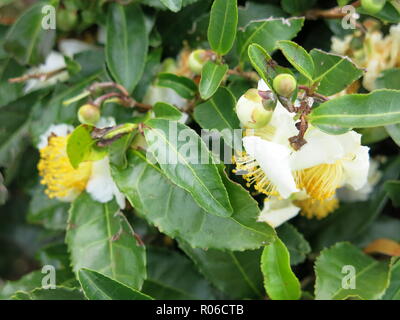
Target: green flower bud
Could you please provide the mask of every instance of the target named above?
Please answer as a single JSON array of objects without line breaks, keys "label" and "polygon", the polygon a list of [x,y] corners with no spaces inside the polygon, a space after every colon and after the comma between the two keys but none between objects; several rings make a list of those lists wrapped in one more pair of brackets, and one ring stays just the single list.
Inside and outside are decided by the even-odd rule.
[{"label": "green flower bud", "polygon": [[239,119],[244,127],[249,128],[255,129],[260,128],[268,124],[271,119],[273,111],[264,109],[263,100],[259,94],[257,89],[249,89],[238,101],[236,107],[236,112]]},{"label": "green flower bud", "polygon": [[196,74],[201,74],[202,69],[208,59],[207,58],[207,54],[206,50],[201,49],[197,49],[199,50],[192,51],[189,57],[189,67],[192,72]]},{"label": "green flower bud", "polygon": [[99,121],[100,117],[100,112],[99,108],[91,104],[86,104],[82,106],[81,106],[78,111],[78,117],[79,121],[83,124],[94,125]]},{"label": "green flower bud", "polygon": [[366,10],[368,13],[375,14],[381,11],[383,8],[386,2],[386,0],[361,0],[361,4],[362,8]]},{"label": "green flower bud", "polygon": [[78,16],[76,11],[71,11],[64,9],[58,9],[57,12],[56,16],[57,26],[61,31],[67,32],[72,30],[77,24],[78,20]]},{"label": "green flower bud", "polygon": [[292,75],[288,74],[284,73],[286,74],[280,74],[274,78],[273,83],[273,87],[275,90],[280,96],[289,97],[293,94],[296,89],[297,85],[297,81],[296,80]]}]

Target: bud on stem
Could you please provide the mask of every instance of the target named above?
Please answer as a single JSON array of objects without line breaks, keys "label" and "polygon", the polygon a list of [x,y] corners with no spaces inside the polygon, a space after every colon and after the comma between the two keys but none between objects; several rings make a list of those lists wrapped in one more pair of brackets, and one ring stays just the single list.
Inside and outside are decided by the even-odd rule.
[{"label": "bud on stem", "polygon": [[273,86],[274,90],[278,93],[278,95],[288,98],[289,97],[293,94],[296,89],[297,85],[297,82],[295,78],[290,74],[284,73],[285,74],[280,74],[274,78],[273,82]]},{"label": "bud on stem", "polygon": [[100,111],[98,107],[92,104],[86,104],[82,106],[81,106],[78,111],[78,117],[79,121],[83,124],[93,125],[93,126],[99,121],[100,117]]}]

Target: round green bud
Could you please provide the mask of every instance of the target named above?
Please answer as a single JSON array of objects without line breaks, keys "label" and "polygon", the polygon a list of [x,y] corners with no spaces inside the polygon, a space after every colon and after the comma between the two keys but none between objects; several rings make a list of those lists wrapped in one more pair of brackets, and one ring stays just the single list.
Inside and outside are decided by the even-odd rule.
[{"label": "round green bud", "polygon": [[297,81],[296,80],[291,74],[285,74],[287,73],[283,74],[280,74],[274,78],[273,82],[273,86],[274,90],[278,93],[278,95],[285,97],[289,97],[293,94],[296,89],[297,85]]},{"label": "round green bud", "polygon": [[56,16],[57,26],[61,31],[67,32],[73,30],[73,29],[77,24],[78,20],[78,16],[76,11],[72,11],[65,9],[58,9],[57,12]]},{"label": "round green bud", "polygon": [[375,14],[381,11],[383,8],[386,2],[386,0],[361,0],[361,4],[362,8],[366,10],[368,13]]},{"label": "round green bud", "polygon": [[91,104],[86,104],[82,106],[81,106],[78,111],[78,117],[79,121],[83,124],[94,125],[99,121],[100,117],[100,112],[99,108]]},{"label": "round green bud", "polygon": [[255,129],[263,127],[268,124],[272,117],[272,110],[266,110],[263,104],[263,100],[259,94],[257,89],[249,89],[245,94],[241,96],[237,103],[236,108],[236,112],[238,117],[240,121],[244,127],[249,128]]},{"label": "round green bud", "polygon": [[201,74],[202,69],[208,59],[207,58],[207,54],[206,50],[200,49],[192,51],[189,57],[189,67],[192,72],[196,74]]}]

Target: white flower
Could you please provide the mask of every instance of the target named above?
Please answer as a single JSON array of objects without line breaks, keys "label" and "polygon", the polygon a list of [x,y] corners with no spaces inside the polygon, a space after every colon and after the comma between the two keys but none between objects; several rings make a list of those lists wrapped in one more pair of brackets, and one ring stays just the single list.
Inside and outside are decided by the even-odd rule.
[{"label": "white flower", "polygon": [[[39,173],[42,177],[42,183],[47,186],[46,192],[50,198],[57,198],[63,201],[72,202],[82,191],[86,190],[94,200],[103,203],[110,201],[114,198],[122,209],[125,205],[125,199],[122,193],[118,189],[111,175],[109,163],[109,158],[105,157],[100,160],[82,162],[76,170],[70,164],[66,151],[67,139],[69,134],[73,131],[73,127],[66,124],[59,124],[53,125],[41,136],[38,146],[41,158],[38,165]],[[106,126],[113,122],[112,119],[108,119],[108,123],[104,120]]]},{"label": "white flower", "polygon": [[364,186],[357,190],[349,186],[344,187],[337,190],[337,195],[340,200],[345,202],[366,201],[369,197],[375,186],[379,181],[381,179],[382,175],[381,171],[378,170],[379,166],[379,162],[371,158],[368,174],[367,182]]},{"label": "white flower", "polygon": [[298,214],[300,210],[300,208],[294,205],[291,200],[287,199],[285,200],[281,200],[276,198],[267,199],[264,203],[264,207],[261,212],[259,216],[258,221],[262,222],[266,222],[275,229]]},{"label": "white flower", "polygon": [[290,145],[288,139],[298,133],[293,115],[278,103],[271,120],[269,124],[263,128],[254,130],[247,130],[243,142],[245,154],[236,157],[236,172],[243,175],[249,184],[254,184],[256,190],[270,196],[278,195],[283,198],[288,198],[294,193],[303,190],[312,198],[320,201],[330,199],[334,196],[337,189],[348,184],[357,190],[366,184],[369,165],[369,148],[361,145],[361,135],[353,131],[340,135],[330,135],[310,126],[304,137],[307,142],[299,151],[295,151]]}]

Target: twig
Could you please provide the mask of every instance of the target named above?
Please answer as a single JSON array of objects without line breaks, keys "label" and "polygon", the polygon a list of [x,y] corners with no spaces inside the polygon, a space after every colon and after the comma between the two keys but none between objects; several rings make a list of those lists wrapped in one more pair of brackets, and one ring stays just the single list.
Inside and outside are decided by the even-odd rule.
[{"label": "twig", "polygon": [[[329,9],[325,10],[321,9],[312,9],[305,12],[305,15],[306,19],[315,20],[320,18],[331,19],[339,19],[344,17],[349,13],[346,13],[342,11],[342,7],[336,7]],[[349,5],[355,8],[359,7],[361,5],[361,1],[356,1]]]},{"label": "twig", "polygon": [[13,83],[20,83],[25,82],[31,79],[38,79],[42,81],[44,81],[66,70],[66,68],[62,68],[48,72],[43,73],[27,74],[19,77],[13,78],[8,79],[8,82]]}]

